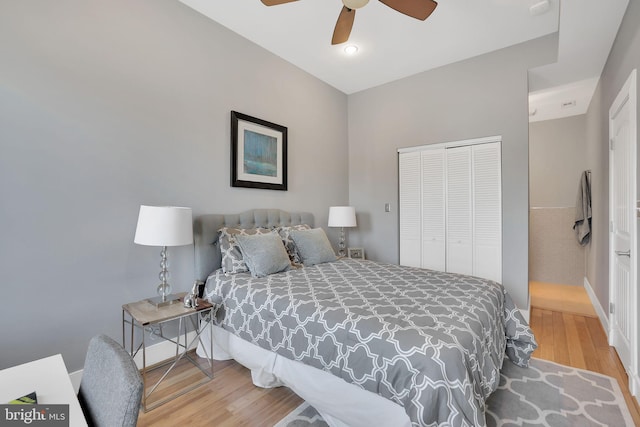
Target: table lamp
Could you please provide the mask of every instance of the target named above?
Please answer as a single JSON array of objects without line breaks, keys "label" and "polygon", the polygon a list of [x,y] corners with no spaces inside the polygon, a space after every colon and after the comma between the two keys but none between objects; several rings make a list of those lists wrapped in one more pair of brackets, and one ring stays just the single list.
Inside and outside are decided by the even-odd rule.
[{"label": "table lamp", "polygon": [[339,250],[338,255],[342,257],[346,256],[345,249],[345,227],[356,227],[356,216],[354,207],[346,206],[336,206],[334,207],[330,207],[328,223],[328,227],[340,227],[341,229],[339,244]]},{"label": "table lamp", "polygon": [[150,302],[158,307],[178,302],[179,297],[171,293],[171,287],[168,281],[167,247],[188,245],[193,243],[193,233],[192,212],[191,208],[166,206],[148,206],[142,205],[140,208],[134,241],[137,244],[149,246],[162,246],[159,278],[161,283],[157,287],[158,297],[150,298]]}]

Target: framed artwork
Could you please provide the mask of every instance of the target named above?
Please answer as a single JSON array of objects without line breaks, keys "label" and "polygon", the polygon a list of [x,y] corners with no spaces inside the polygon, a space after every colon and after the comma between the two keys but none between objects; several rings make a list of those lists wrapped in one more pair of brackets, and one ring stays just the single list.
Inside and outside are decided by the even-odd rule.
[{"label": "framed artwork", "polygon": [[364,249],[362,248],[348,248],[348,256],[349,258],[358,259],[365,259],[364,254]]},{"label": "framed artwork", "polygon": [[236,187],[256,188],[287,191],[287,127],[276,124],[240,113],[235,111],[231,111],[231,186]]}]

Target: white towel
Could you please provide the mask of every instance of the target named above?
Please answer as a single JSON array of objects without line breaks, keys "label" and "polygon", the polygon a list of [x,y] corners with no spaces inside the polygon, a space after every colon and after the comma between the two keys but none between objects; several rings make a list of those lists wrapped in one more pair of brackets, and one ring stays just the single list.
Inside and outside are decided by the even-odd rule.
[{"label": "white towel", "polygon": [[573,228],[576,232],[577,239],[580,245],[585,246],[590,242],[592,210],[591,212],[591,196],[588,172],[582,172],[576,200],[576,208],[575,221]]}]

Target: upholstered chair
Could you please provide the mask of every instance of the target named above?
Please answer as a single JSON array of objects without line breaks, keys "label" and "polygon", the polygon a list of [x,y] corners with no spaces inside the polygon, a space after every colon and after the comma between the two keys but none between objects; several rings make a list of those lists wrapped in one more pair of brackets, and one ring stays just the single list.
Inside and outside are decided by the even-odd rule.
[{"label": "upholstered chair", "polygon": [[99,335],[92,338],[89,344],[78,396],[88,424],[99,427],[136,426],[143,390],[143,384],[141,376],[133,360],[123,347],[106,335]]}]

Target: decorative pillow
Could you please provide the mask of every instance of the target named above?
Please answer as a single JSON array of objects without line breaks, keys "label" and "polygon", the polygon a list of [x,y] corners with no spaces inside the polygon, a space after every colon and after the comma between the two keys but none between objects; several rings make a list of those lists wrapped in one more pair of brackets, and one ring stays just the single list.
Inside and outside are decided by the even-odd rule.
[{"label": "decorative pillow", "polygon": [[287,270],[291,266],[290,261],[280,236],[276,230],[268,234],[242,235],[237,235],[236,240],[240,247],[245,262],[253,277],[264,277],[271,274]]},{"label": "decorative pillow", "polygon": [[332,247],[323,229],[321,228],[306,230],[295,230],[291,231],[291,235],[302,261],[305,266],[309,266],[322,263],[334,261],[337,259]]},{"label": "decorative pillow", "polygon": [[258,228],[246,229],[230,227],[224,227],[219,230],[219,245],[222,256],[221,266],[225,274],[234,274],[242,272],[248,272],[249,270],[245,262],[244,262],[240,248],[236,241],[236,237],[239,235],[245,235],[266,234],[271,232],[271,230],[264,228]]},{"label": "decorative pillow", "polygon": [[277,230],[281,237],[285,247],[290,259],[293,264],[301,264],[302,262],[299,255],[294,242],[291,236],[291,231],[296,230],[308,230],[312,228],[306,224],[298,224],[300,225],[286,226],[278,227]]}]

